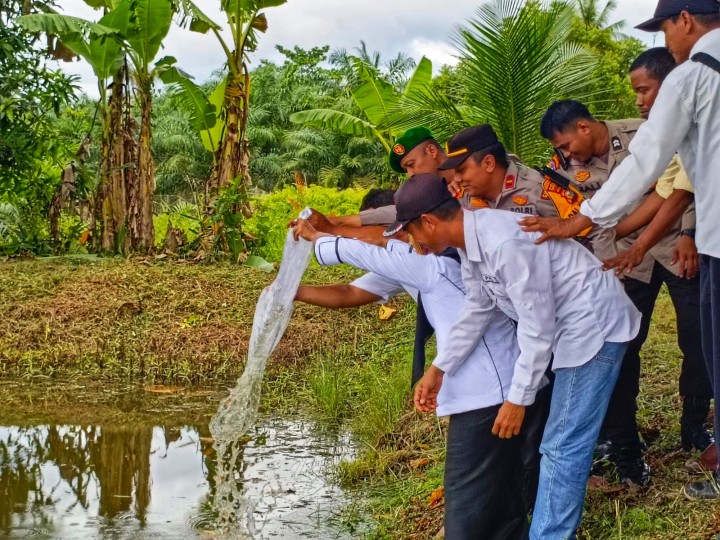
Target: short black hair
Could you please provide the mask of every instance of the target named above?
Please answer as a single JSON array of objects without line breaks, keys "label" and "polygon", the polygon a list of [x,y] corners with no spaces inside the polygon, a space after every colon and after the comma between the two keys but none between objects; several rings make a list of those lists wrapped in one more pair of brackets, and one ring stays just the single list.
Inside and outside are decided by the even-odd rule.
[{"label": "short black hair", "polygon": [[496,162],[501,168],[509,168],[509,162],[506,149],[502,143],[498,142],[486,148],[473,152],[469,157],[475,160],[476,163],[479,163],[489,155],[493,156]]},{"label": "short black hair", "polygon": [[554,137],[556,133],[560,133],[580,120],[596,121],[585,105],[575,100],[560,100],[553,103],[544,114],[541,123],[540,130],[542,137],[549,140]]},{"label": "short black hair", "polygon": [[449,199],[437,208],[427,213],[435,216],[442,221],[449,221],[455,217],[457,213],[462,209],[460,203],[457,199],[451,198],[453,199]]},{"label": "short black hair", "polygon": [[647,50],[640,54],[634,61],[630,67],[629,72],[631,73],[641,68],[645,68],[651,77],[661,83],[664,81],[667,76],[677,65],[672,55],[666,47],[656,47]]},{"label": "short black hair", "polygon": [[360,212],[367,210],[379,208],[386,206],[393,205],[393,198],[396,190],[388,189],[374,188],[369,190],[367,194],[363,198],[360,207]]}]

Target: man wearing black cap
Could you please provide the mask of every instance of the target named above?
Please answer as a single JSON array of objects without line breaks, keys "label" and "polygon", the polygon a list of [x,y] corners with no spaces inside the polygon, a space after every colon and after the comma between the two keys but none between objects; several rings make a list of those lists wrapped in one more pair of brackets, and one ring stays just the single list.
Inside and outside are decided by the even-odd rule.
[{"label": "man wearing black cap", "polygon": [[552,358],[555,377],[550,414],[543,436],[540,480],[531,529],[532,540],[573,539],[581,518],[585,491],[594,447],[627,344],[638,332],[640,317],[615,276],[602,271],[598,259],[575,241],[553,242],[538,247],[533,243],[540,235],[521,231],[518,214],[497,210],[463,211],[458,201],[448,195],[445,180],[436,176],[421,183],[409,179],[396,193],[397,221],[389,230],[405,228],[423,248],[437,254],[450,247],[458,248],[461,257],[463,281],[468,292],[461,315],[454,325],[448,341],[453,346],[442,349],[416,388],[415,401],[418,407],[435,407],[445,372],[452,376],[482,339],[492,311],[498,307],[517,323],[517,337],[520,349],[510,388],[493,426],[493,433],[502,438],[511,438],[520,432],[527,406],[533,404],[542,377]]},{"label": "man wearing black cap", "polygon": [[[519,353],[513,324],[503,313],[496,309],[484,337],[457,372],[447,376],[438,400],[437,415],[449,417],[445,466],[445,537],[449,540],[520,540],[527,537],[528,527],[525,503],[534,504],[536,486],[523,485],[523,450],[538,454],[543,422],[535,437],[528,438],[527,426],[523,426],[523,438],[501,439],[493,436],[491,430],[498,411],[508,391],[514,365]],[[391,294],[405,290],[416,299],[421,293],[428,318],[437,331],[437,347],[441,350],[452,345],[447,339],[459,314],[457,306],[462,304],[466,293],[461,277],[460,262],[446,257],[420,256],[406,243],[394,240],[384,249],[356,240],[337,237],[317,232],[306,222],[299,219],[293,234],[313,242],[317,262],[323,266],[348,264],[370,272],[351,286],[373,291],[378,280],[385,282]],[[323,307],[344,307],[342,298],[348,296],[347,285],[300,286],[295,300]],[[431,412],[429,408],[418,408],[424,412]]]},{"label": "man wearing black cap", "polygon": [[[509,158],[505,148],[490,125],[481,124],[459,131],[447,144],[448,159],[439,167],[439,171],[448,171],[453,177],[453,186],[461,189],[464,195],[462,199],[463,206],[468,209],[487,207],[511,211],[521,214],[549,217],[570,217],[578,213],[583,197],[579,190],[566,179],[550,170],[544,169],[545,175]],[[597,227],[583,233],[577,239],[597,256],[603,258],[615,255],[614,236],[610,231]]]},{"label": "man wearing black cap", "polygon": [[[700,254],[701,306],[701,321],[704,354],[714,392],[715,402],[720,402],[720,280],[720,185],[716,179],[720,167],[720,3],[716,0],[660,0],[653,18],[637,27],[650,32],[661,30],[665,35],[666,45],[679,65],[664,81],[647,122],[641,126],[629,148],[631,153],[590,201],[583,203],[580,215],[564,221],[527,218],[523,223],[525,230],[546,232],[539,240],[570,237],[593,222],[606,227],[613,226],[632,209],[645,192],[662,174],[677,150],[694,187],[697,219],[695,240]],[[715,471],[711,481],[686,485],[686,495],[695,498],[720,498],[720,472]],[[720,433],[720,415],[715,415],[715,434]]]}]

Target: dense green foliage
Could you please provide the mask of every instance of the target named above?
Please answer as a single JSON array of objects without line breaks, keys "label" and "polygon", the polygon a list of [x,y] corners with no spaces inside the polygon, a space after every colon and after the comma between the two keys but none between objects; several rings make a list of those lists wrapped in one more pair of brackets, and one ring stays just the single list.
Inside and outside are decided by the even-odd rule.
[{"label": "dense green foliage", "polygon": [[49,67],[44,54],[36,46],[37,37],[15,25],[15,18],[31,8],[31,3],[18,0],[4,0],[0,6],[0,118],[0,253],[47,248],[47,234],[44,220],[62,168],[69,160],[77,148],[63,144],[55,118],[64,106],[73,101],[77,90],[75,78]]},{"label": "dense green foliage", "polygon": [[[276,47],[284,58],[281,62],[262,61],[252,70],[247,123],[244,136],[248,140],[250,199],[258,214],[250,218],[237,211],[248,200],[238,184],[214,203],[215,216],[203,219],[208,181],[213,176],[222,128],[219,112],[228,80],[222,71],[199,87],[174,67],[175,58],[150,66],[148,59],[135,58],[146,89],[153,73],[160,74],[169,87],[155,81],[151,102],[130,104],[130,123],[137,131],[151,105],[152,157],[155,163],[155,247],[160,251],[170,225],[181,228],[185,234],[184,253],[195,253],[205,232],[227,228],[225,240],[216,241],[212,251],[231,249],[234,260],[247,249],[278,260],[274,227],[266,223],[269,207],[285,216],[298,186],[325,186],[333,201],[311,203],[328,212],[345,213],[345,201],[335,190],[397,184],[401,179],[387,167],[386,154],[396,134],[420,123],[432,128],[442,143],[455,131],[469,124],[490,121],[508,147],[532,164],[544,158],[549,148],[537,131],[540,116],[552,100],[567,97],[584,99],[600,119],[637,116],[627,74],[628,65],[643,48],[642,44],[619,33],[623,24],[612,22],[613,1],[554,2],[509,0],[486,3],[456,32],[455,43],[460,59],[458,66],[432,66],[426,58],[414,60],[403,53],[385,60],[366,43],[349,50],[319,46],[308,49]],[[61,186],[61,171],[75,160],[75,186],[61,218],[61,238],[54,250],[92,250],[80,241],[89,225],[84,217],[100,189],[104,169],[101,154],[103,109],[92,99],[77,95],[72,79],[48,68],[36,37],[12,23],[27,3],[16,0],[2,4],[0,61],[5,75],[0,82],[0,253],[50,251],[47,217],[50,202]],[[178,23],[194,31],[214,31],[215,26],[190,1],[178,2]],[[88,39],[89,53],[111,48],[108,28],[79,24],[82,32],[69,41],[81,50],[78,38]],[[117,62],[95,62],[93,54],[88,55],[99,77],[111,77]],[[73,158],[86,134],[92,135],[89,153],[82,162]],[[32,25],[59,27],[61,18],[31,20]],[[57,56],[68,56],[59,44],[52,42],[50,50]],[[362,191],[349,196],[354,211]],[[280,190],[268,198],[261,195]]]}]

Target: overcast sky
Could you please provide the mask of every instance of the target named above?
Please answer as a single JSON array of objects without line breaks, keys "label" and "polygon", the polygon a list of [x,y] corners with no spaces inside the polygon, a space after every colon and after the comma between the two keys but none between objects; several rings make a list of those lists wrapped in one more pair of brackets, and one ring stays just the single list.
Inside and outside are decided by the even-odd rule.
[{"label": "overcast sky", "polygon": [[[453,36],[457,28],[471,17],[483,0],[289,0],[286,5],[266,10],[269,26],[268,32],[261,36],[259,49],[252,57],[255,64],[264,59],[278,60],[283,57],[274,49],[277,44],[289,47],[296,45],[305,48],[330,44],[331,49],[342,48],[351,49],[364,40],[371,51],[379,51],[386,60],[403,50],[417,60],[424,55],[431,59],[436,70],[443,64],[455,63],[453,43]],[[170,55],[177,58],[179,67],[194,76],[197,83],[206,80],[211,73],[222,66],[224,56],[213,34],[202,35],[173,27],[166,41],[165,49],[159,56]],[[654,35],[632,30],[633,26],[651,17],[657,4],[657,0],[624,0],[614,14],[612,21],[622,20],[626,21],[626,33],[642,39],[649,45],[663,45],[663,35]],[[90,68],[83,62],[61,63],[62,70],[81,76],[81,87],[92,96],[97,95],[96,84]],[[57,4],[66,14],[97,20],[100,14],[86,6],[82,0],[58,0]],[[224,26],[224,20],[219,8],[220,0],[194,0],[213,20]]]}]

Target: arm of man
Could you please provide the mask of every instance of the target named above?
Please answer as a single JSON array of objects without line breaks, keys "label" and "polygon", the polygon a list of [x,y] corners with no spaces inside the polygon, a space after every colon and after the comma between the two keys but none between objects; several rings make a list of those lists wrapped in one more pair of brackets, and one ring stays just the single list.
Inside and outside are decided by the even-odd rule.
[{"label": "arm of man", "polygon": [[541,243],[551,238],[570,238],[593,222],[603,227],[614,227],[621,217],[629,212],[637,201],[665,170],[690,129],[694,117],[694,113],[688,99],[682,95],[672,74],[663,84],[647,121],[639,129],[629,146],[631,154],[625,158],[598,192],[589,200],[584,201],[581,208],[581,213],[568,220],[545,220],[541,218],[527,218],[521,222],[524,230],[544,232],[537,242]]},{"label": "arm of man", "polygon": [[294,300],[313,305],[333,309],[353,308],[373,303],[381,300],[381,297],[370,292],[349,284],[336,284],[324,286],[313,286],[301,285],[298,290]]},{"label": "arm of man", "polygon": [[646,253],[662,239],[670,229],[683,215],[692,202],[694,197],[692,193],[682,190],[675,190],[663,203],[651,222],[628,250],[604,262],[603,268],[606,270],[615,269],[616,274],[620,275],[630,271],[642,261]]},{"label": "arm of man", "polygon": [[516,363],[510,390],[505,402],[498,413],[492,432],[501,438],[510,438],[519,434],[524,418],[525,408],[533,403],[544,374],[551,360],[554,340],[556,319],[554,296],[552,290],[552,269],[548,245],[536,246],[526,241],[510,241],[503,245],[497,253],[496,266],[518,317],[517,336],[520,354]]},{"label": "arm of man", "polygon": [[445,373],[452,375],[467,359],[480,342],[491,319],[494,315],[495,305],[483,289],[482,282],[463,267],[463,280],[467,292],[460,316],[447,339],[445,348],[439,351],[433,362],[416,386],[414,396],[414,403],[417,409],[423,412],[431,412],[437,408],[437,399]]},{"label": "arm of man", "polygon": [[361,220],[359,215],[355,214],[356,215],[340,216],[333,216],[328,218],[330,222],[334,225],[338,226],[361,227],[362,225]]},{"label": "arm of man", "polygon": [[386,249],[371,245],[360,240],[337,237],[325,237],[317,239],[315,246],[316,257],[322,265],[332,265],[344,263],[393,280],[424,292],[430,289],[439,267],[437,258],[431,255],[425,256],[415,253],[409,244],[394,241],[392,248]]},{"label": "arm of man", "polygon": [[638,208],[620,222],[615,228],[616,239],[621,239],[649,224],[653,219],[665,201],[662,197],[654,191]]}]

